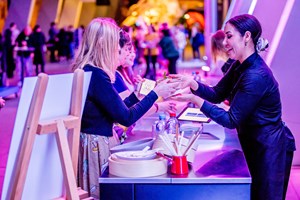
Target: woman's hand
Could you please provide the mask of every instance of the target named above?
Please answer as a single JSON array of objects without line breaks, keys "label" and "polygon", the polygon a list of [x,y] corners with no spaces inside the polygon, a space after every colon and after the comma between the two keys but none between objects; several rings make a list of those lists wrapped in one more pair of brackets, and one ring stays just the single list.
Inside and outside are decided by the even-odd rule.
[{"label": "woman's hand", "polygon": [[175,102],[171,101],[162,101],[164,102],[159,102],[157,103],[158,107],[158,111],[164,112],[168,112],[168,113],[172,112],[176,112],[177,111],[176,104]]},{"label": "woman's hand", "polygon": [[167,80],[158,81],[156,86],[153,90],[157,95],[163,97],[164,99],[168,98],[174,94],[180,87],[180,82],[175,82],[171,83],[169,79],[165,79]]},{"label": "woman's hand", "polygon": [[183,93],[181,94],[182,93],[175,95],[170,98],[170,99],[178,101],[189,102],[191,102],[195,104],[200,108],[201,108],[204,102],[205,101],[201,98],[191,93]]},{"label": "woman's hand", "polygon": [[139,92],[141,88],[142,83],[146,80],[144,79],[139,75],[137,75],[133,77],[133,79],[135,87],[135,94],[140,100],[141,96],[139,93]]},{"label": "woman's hand", "polygon": [[170,74],[168,77],[170,78],[170,82],[172,83],[176,82],[180,82],[180,88],[183,89],[187,87],[189,87],[194,90],[197,90],[198,88],[198,83],[194,80],[192,76],[187,75],[175,74]]},{"label": "woman's hand", "polygon": [[0,109],[4,107],[5,105],[5,101],[1,96],[0,98]]},{"label": "woman's hand", "polygon": [[145,78],[144,80],[140,75],[135,75],[133,78],[134,84],[138,85],[139,84],[143,82],[144,82]]}]

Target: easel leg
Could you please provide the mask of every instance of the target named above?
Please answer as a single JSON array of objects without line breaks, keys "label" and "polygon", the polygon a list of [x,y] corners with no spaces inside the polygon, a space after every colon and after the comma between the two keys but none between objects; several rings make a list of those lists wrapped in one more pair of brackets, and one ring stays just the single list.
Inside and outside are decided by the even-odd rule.
[{"label": "easel leg", "polygon": [[66,189],[67,195],[67,199],[74,200],[79,200],[79,197],[76,184],[76,179],[75,179],[71,156],[67,139],[66,133],[66,129],[64,125],[63,120],[58,120],[57,123],[57,131],[56,138],[58,146],[61,161],[63,173],[65,178]]},{"label": "easel leg", "polygon": [[69,143],[70,153],[72,160],[74,172],[74,176],[77,177],[78,159],[79,153],[79,149],[78,147],[80,138],[79,133],[80,135],[80,127],[76,127],[76,128],[69,130],[68,135],[68,139]]},{"label": "easel leg", "polygon": [[74,73],[72,89],[71,106],[70,114],[78,117],[79,121],[78,119],[77,126],[74,127],[74,128],[69,131],[68,137],[70,148],[74,171],[75,177],[77,177],[78,158],[79,148],[80,129],[81,123],[81,108],[82,102],[83,90],[84,74],[83,70],[78,70],[77,68]]}]

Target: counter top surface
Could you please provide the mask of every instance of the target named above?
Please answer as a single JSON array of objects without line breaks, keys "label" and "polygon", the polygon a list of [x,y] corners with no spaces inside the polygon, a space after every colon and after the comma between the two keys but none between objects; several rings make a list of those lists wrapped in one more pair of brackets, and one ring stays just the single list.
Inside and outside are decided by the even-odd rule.
[{"label": "counter top surface", "polygon": [[[114,176],[108,173],[108,169],[99,179],[99,183],[153,183],[192,184],[199,183],[203,184],[222,183],[243,183],[247,184],[251,183],[251,177],[235,130],[229,130],[212,121],[203,125],[203,132],[197,142],[197,148],[195,151],[194,158],[190,165],[189,174],[184,176],[173,175],[169,173],[160,176],[141,178],[130,178]],[[134,129],[133,133],[128,136],[127,142],[129,142],[152,136],[151,129],[153,122],[159,118],[156,116],[152,116],[150,117],[145,117],[138,121]],[[197,125],[190,122],[189,126]]]}]

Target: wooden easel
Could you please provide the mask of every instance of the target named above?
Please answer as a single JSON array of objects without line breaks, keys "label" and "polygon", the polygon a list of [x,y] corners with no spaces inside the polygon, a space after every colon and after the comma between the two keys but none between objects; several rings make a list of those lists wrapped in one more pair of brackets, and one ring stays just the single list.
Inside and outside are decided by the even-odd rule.
[{"label": "wooden easel", "polygon": [[[69,115],[58,117],[59,118],[44,121],[40,121],[40,116],[48,82],[48,76],[42,73],[38,75],[38,79],[34,91],[23,132],[23,137],[20,146],[20,150],[16,160],[16,166],[14,175],[13,186],[10,199],[18,200],[22,199],[22,195],[31,155],[36,134],[42,135],[44,134],[55,133],[64,179],[66,191],[66,197],[61,198],[71,200],[88,199],[88,193],[76,187],[77,166],[78,162],[79,139],[81,120],[81,112],[82,98],[84,74],[83,70],[78,69],[74,73],[72,89],[72,93],[70,111]],[[67,135],[67,130],[69,130]]]}]

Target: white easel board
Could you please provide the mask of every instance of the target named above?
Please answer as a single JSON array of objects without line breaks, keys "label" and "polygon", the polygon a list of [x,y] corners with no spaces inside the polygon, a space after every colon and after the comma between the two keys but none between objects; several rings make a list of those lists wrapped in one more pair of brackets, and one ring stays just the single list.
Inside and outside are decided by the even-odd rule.
[{"label": "white easel board", "polygon": [[[57,145],[55,138],[55,134],[48,134],[46,135],[37,135],[35,141],[32,152],[26,179],[22,199],[38,200],[43,199],[51,199],[59,197],[63,194],[63,176]],[[34,90],[37,81],[37,77],[25,78],[25,79],[19,104],[11,142],[8,160],[4,180],[1,199],[6,200],[12,188],[11,178],[15,164],[21,141],[22,135]],[[67,115],[70,111],[71,98],[73,78],[73,73],[68,74],[56,75],[50,75],[41,114],[40,120],[45,120]],[[90,72],[84,73],[83,98],[81,109],[83,109],[91,76]]]}]

